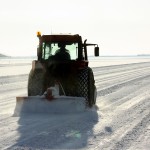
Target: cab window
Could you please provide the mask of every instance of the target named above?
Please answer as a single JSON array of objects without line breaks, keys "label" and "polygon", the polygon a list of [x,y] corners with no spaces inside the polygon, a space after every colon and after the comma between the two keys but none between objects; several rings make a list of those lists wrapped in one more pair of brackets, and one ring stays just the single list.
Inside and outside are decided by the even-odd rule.
[{"label": "cab window", "polygon": [[[54,56],[59,50],[60,49],[58,41],[57,43],[45,43],[45,41],[42,45],[42,59],[47,60],[50,56]],[[78,43],[66,43],[68,44],[64,44],[66,45],[65,48],[70,55],[71,60],[76,60],[78,57]]]}]

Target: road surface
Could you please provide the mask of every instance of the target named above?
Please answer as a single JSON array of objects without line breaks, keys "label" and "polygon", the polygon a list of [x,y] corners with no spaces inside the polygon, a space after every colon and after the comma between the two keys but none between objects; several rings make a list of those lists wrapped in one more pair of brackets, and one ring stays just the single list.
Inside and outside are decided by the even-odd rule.
[{"label": "road surface", "polygon": [[[13,111],[15,107],[15,97],[19,95],[25,95],[27,94],[26,90],[29,70],[30,70],[30,66],[14,66],[4,65],[0,67],[0,71],[5,71],[9,73],[0,75],[0,149],[72,149],[111,150],[127,150],[125,149],[134,150],[146,150],[150,149],[150,76],[150,62],[143,62],[139,63],[133,63],[116,65],[95,67],[93,69],[94,72],[97,90],[97,105],[98,109],[94,108],[83,113],[73,114],[57,114],[53,115],[45,114],[37,114],[39,115],[32,114],[27,116],[17,117],[13,117]],[[8,69],[17,69],[18,71],[14,73],[8,71]]]}]

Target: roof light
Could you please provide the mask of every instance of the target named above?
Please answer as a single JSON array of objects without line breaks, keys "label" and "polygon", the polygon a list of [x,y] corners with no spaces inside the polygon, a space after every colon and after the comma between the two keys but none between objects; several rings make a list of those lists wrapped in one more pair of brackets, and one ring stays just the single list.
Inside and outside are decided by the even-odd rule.
[{"label": "roof light", "polygon": [[38,31],[37,33],[37,37],[41,37],[41,32]]}]

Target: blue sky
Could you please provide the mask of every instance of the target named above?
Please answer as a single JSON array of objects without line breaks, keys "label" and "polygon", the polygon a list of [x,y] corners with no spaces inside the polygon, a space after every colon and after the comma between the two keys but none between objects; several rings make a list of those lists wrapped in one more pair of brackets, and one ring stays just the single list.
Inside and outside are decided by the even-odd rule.
[{"label": "blue sky", "polygon": [[67,33],[78,34],[82,35],[83,39],[87,39],[87,42],[98,43],[100,50],[100,55],[127,55],[146,54],[150,54],[150,8],[150,0],[82,0],[44,0],[40,1],[34,0],[4,0],[6,1],[0,0],[0,53],[13,56],[25,56],[36,55],[38,40],[35,33],[40,30],[42,34],[61,33]]}]

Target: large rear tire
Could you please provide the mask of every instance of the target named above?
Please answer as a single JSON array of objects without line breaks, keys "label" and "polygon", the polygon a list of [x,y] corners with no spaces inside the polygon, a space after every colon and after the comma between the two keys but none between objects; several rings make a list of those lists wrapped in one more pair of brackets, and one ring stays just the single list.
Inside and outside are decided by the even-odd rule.
[{"label": "large rear tire", "polygon": [[87,67],[81,70],[80,71],[78,75],[78,96],[83,97],[86,99],[86,105],[90,107],[92,107],[96,102],[96,88],[94,78],[93,72],[91,68]]},{"label": "large rear tire", "polygon": [[97,90],[95,84],[95,82],[93,72],[91,68],[88,68],[88,96],[89,106],[91,107],[95,104],[96,104]]},{"label": "large rear tire", "polygon": [[42,69],[37,69],[35,70],[31,70],[29,74],[28,83],[28,96],[32,96],[41,95],[43,94],[44,82],[44,73]]},{"label": "large rear tire", "polygon": [[87,67],[79,71],[78,76],[78,96],[80,97],[84,97],[86,100],[86,105],[88,106],[89,105],[88,100],[88,68]]}]

